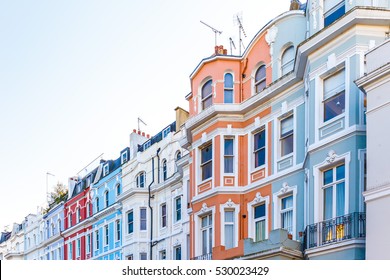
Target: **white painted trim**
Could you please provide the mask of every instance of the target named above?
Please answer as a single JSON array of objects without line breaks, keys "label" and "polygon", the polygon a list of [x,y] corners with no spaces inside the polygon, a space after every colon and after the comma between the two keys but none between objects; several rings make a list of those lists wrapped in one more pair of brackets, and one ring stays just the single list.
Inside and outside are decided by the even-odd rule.
[{"label": "white painted trim", "polygon": [[[215,206],[208,207],[206,203],[203,203],[201,210],[193,214],[194,222],[194,233],[195,237],[191,239],[195,242],[194,247],[194,257],[202,255],[202,242],[201,229],[202,227],[201,222],[201,218],[204,216],[211,214],[212,216],[212,229],[215,230],[215,210],[216,212]],[[215,234],[213,234],[212,239],[212,247],[216,246],[215,245]]]},{"label": "white painted trim", "polygon": [[313,167],[313,174],[314,182],[313,180],[314,198],[314,223],[317,223],[323,221],[323,202],[322,175],[322,171],[343,162],[345,166],[345,208],[344,210],[345,214],[349,214],[349,199],[350,201],[349,192],[349,174],[350,168],[351,152],[349,152],[339,155],[330,151],[329,154],[333,154],[322,162],[314,166]]},{"label": "white painted trim", "polygon": [[269,215],[268,210],[270,201],[270,197],[268,196],[262,197],[260,193],[261,192],[257,192],[256,196],[253,201],[247,203],[248,219],[248,238],[252,238],[254,242],[255,240],[255,227],[253,222],[254,220],[254,207],[263,203],[265,203],[265,233],[265,239],[268,239],[269,231],[268,225],[269,221]]},{"label": "white painted trim", "polygon": [[238,247],[239,231],[240,228],[239,223],[240,219],[239,217],[240,209],[240,205],[233,202],[229,199],[225,204],[221,204],[219,209],[220,213],[221,236],[220,244],[224,246],[225,246],[225,210],[234,210],[234,219],[235,217],[234,224],[234,247]]},{"label": "white painted trim", "polygon": [[281,217],[280,211],[281,203],[280,203],[283,198],[288,196],[291,195],[293,196],[293,228],[292,230],[293,240],[297,240],[296,229],[296,223],[297,207],[296,209],[297,195],[298,189],[296,185],[294,186],[289,186],[286,182],[285,185],[277,192],[273,194],[273,201],[274,225],[273,229],[277,229],[281,228],[281,222],[280,215]]}]

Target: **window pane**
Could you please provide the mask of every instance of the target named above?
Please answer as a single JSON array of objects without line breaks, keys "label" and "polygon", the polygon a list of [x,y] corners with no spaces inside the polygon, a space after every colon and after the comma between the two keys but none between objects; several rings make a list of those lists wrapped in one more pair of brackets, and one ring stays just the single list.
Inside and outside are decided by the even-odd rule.
[{"label": "window pane", "polygon": [[225,222],[234,222],[234,211],[225,211]]},{"label": "window pane", "polygon": [[284,156],[289,154],[293,152],[293,134],[292,134],[282,139],[281,144],[281,156]]},{"label": "window pane", "polygon": [[255,167],[257,167],[265,164],[265,150],[264,148],[260,150],[255,153]]},{"label": "window pane", "polygon": [[254,135],[254,149],[255,151],[259,149],[260,148],[265,146],[265,130],[262,131]]},{"label": "window pane", "polygon": [[327,220],[332,218],[333,199],[333,187],[329,187],[324,190],[324,219]]},{"label": "window pane", "polygon": [[261,82],[260,82],[257,84],[255,89],[256,93],[258,93],[262,91],[266,86],[266,82],[265,80]]},{"label": "window pane", "polygon": [[292,133],[293,129],[293,116],[289,116],[291,117],[286,118],[281,121],[281,137],[284,137],[289,134]]},{"label": "window pane", "polygon": [[262,65],[262,67],[261,65],[257,71],[256,70],[255,79],[255,83],[256,83],[261,80],[265,78],[266,76],[266,69],[264,65]]},{"label": "window pane", "polygon": [[333,169],[329,169],[331,170],[328,170],[323,173],[324,179],[324,185],[326,185],[332,182],[333,182]]},{"label": "window pane", "polygon": [[282,74],[283,75],[293,70],[294,63],[294,47],[292,46],[288,47],[283,54],[281,62],[281,66]]},{"label": "window pane", "polygon": [[202,166],[202,180],[205,180],[212,177],[212,162],[208,162],[208,163]]},{"label": "window pane", "polygon": [[202,255],[206,254],[208,253],[207,246],[208,242],[207,235],[207,230],[203,230],[202,233]]},{"label": "window pane", "polygon": [[233,90],[227,89],[225,89],[224,92],[224,103],[233,103]]},{"label": "window pane", "polygon": [[224,83],[224,87],[227,88],[233,88],[233,78],[232,74],[228,73],[226,75],[225,73]]},{"label": "window pane", "polygon": [[345,166],[343,165],[339,166],[336,169],[336,180],[340,180],[345,178]]},{"label": "window pane", "polygon": [[212,95],[208,95],[210,96],[208,97],[207,98],[203,100],[202,105],[203,105],[203,109],[205,109],[211,106],[212,104]]},{"label": "window pane", "polygon": [[225,139],[224,146],[224,154],[227,155],[233,155],[233,139]]},{"label": "window pane", "polygon": [[212,91],[212,80],[208,80],[210,81],[206,82],[202,88],[202,99],[203,99],[208,96],[211,95]]},{"label": "window pane", "polygon": [[234,246],[234,225],[230,224],[226,225],[225,226],[225,249],[233,248]]},{"label": "window pane", "polygon": [[282,228],[286,229],[289,233],[292,233],[292,225],[293,211],[291,210],[289,211],[285,211],[287,212],[282,213],[281,217],[282,219]]},{"label": "window pane", "polygon": [[265,220],[263,220],[255,223],[255,240],[256,242],[260,241],[265,240]]},{"label": "window pane", "polygon": [[336,187],[336,216],[343,216],[345,213],[345,186],[344,181],[343,183],[337,184]]},{"label": "window pane", "polygon": [[293,206],[293,196],[289,196],[282,199],[282,210],[290,208],[294,207]]},{"label": "window pane", "polygon": [[212,145],[209,145],[211,146],[206,147],[201,150],[201,158],[202,156],[201,162],[204,163],[212,159]]},{"label": "window pane", "polygon": [[233,173],[233,157],[225,157],[224,160],[224,172],[227,173]]},{"label": "window pane", "polygon": [[260,204],[262,205],[257,206],[254,208],[255,212],[255,219],[257,218],[264,217],[265,215],[265,204]]},{"label": "window pane", "polygon": [[327,121],[343,113],[344,113],[345,107],[345,94],[346,93],[342,92],[329,99],[324,102],[324,121]]}]

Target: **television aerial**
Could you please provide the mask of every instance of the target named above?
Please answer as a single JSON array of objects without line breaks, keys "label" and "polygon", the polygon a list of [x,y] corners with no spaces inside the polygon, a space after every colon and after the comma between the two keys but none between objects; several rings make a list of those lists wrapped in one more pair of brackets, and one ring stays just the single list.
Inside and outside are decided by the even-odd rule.
[{"label": "television aerial", "polygon": [[245,47],[242,40],[241,35],[242,34],[245,36],[243,37],[247,37],[246,33],[242,24],[243,21],[242,12],[241,12],[234,15],[233,18],[235,25],[237,25],[239,29],[239,53],[241,56],[241,45],[245,50]]},{"label": "television aerial", "polygon": [[229,36],[230,45],[230,49],[231,55],[233,55],[232,50],[233,47],[236,51],[236,49],[235,44],[232,38],[230,37]]},{"label": "television aerial", "polygon": [[211,29],[215,34],[215,46],[217,46],[217,34],[220,34],[218,35],[222,34],[222,31],[220,31],[211,26],[206,23],[202,21],[200,21],[200,22]]}]

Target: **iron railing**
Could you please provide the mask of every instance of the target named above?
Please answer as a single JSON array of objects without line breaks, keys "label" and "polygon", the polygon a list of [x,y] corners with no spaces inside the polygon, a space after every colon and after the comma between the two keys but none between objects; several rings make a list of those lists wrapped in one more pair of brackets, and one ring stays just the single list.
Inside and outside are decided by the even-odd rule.
[{"label": "iron railing", "polygon": [[305,250],[306,249],[317,247],[342,241],[357,238],[364,238],[366,235],[366,214],[359,212],[355,212],[349,214],[338,217],[307,226],[305,232],[303,245]]},{"label": "iron railing", "polygon": [[208,253],[203,255],[201,255],[190,259],[193,260],[212,260],[212,253]]}]

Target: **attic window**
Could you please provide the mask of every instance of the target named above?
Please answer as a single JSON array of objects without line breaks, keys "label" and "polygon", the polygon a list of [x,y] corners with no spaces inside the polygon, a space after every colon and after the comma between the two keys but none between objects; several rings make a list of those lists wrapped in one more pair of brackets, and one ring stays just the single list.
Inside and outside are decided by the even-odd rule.
[{"label": "attic window", "polygon": [[103,167],[103,176],[106,176],[109,172],[109,166],[107,162]]},{"label": "attic window", "polygon": [[121,158],[121,164],[123,164],[128,161],[128,155],[127,151],[126,151],[122,153]]}]

